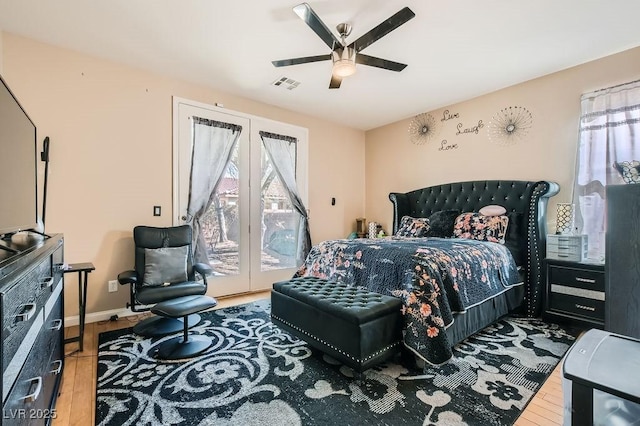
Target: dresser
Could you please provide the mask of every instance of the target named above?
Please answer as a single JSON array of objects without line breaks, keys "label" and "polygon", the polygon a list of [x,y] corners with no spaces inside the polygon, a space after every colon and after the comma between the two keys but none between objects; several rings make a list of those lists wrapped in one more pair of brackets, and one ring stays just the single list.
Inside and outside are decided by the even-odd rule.
[{"label": "dresser", "polygon": [[554,321],[568,321],[587,328],[603,328],[605,315],[605,279],[604,264],[593,264],[576,262],[545,258],[546,291],[544,317]]},{"label": "dresser", "polygon": [[606,284],[607,298],[605,320],[605,327],[607,331],[640,339],[640,184],[626,184],[624,185],[611,185],[606,187],[607,216],[605,241],[606,245]]},{"label": "dresser", "polygon": [[[46,238],[21,237],[26,240],[20,253],[2,262],[0,269],[0,309],[2,320],[1,345],[3,425],[47,425],[55,416],[55,404],[64,365],[63,276],[63,236],[58,234]],[[14,246],[22,246],[18,242]]]}]

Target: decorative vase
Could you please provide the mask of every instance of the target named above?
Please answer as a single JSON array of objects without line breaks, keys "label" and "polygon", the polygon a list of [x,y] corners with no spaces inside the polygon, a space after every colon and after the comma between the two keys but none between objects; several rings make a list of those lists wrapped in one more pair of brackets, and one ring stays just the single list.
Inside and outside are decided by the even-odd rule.
[{"label": "decorative vase", "polygon": [[362,218],[356,218],[356,232],[359,238],[363,238],[367,233],[367,231],[366,218],[360,217]]}]

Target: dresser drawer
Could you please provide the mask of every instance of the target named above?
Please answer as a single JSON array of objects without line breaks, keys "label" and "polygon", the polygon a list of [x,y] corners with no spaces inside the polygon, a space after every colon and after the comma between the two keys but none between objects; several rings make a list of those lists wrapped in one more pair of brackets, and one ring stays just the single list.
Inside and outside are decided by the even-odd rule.
[{"label": "dresser drawer", "polygon": [[567,314],[571,316],[583,317],[589,319],[602,322],[604,317],[604,300],[598,300],[560,293],[550,292],[549,295],[549,310]]},{"label": "dresser drawer", "polygon": [[[44,326],[43,339],[48,346],[49,362],[43,372],[43,394],[44,402],[49,401],[48,405],[44,408],[49,408],[53,399],[60,382],[64,365],[64,353],[62,329],[63,322],[62,301],[62,296],[59,294],[51,297],[56,299],[51,309],[49,316],[45,321]],[[45,414],[55,415],[55,411],[45,410]]]},{"label": "dresser drawer", "polygon": [[585,257],[584,253],[580,252],[565,250],[554,250],[549,246],[547,249],[547,257],[551,259],[563,260],[568,261],[577,262],[581,262]]},{"label": "dresser drawer", "polygon": [[551,285],[558,285],[581,288],[601,292],[605,292],[605,277],[603,272],[592,270],[573,268],[554,265],[550,265],[548,268],[548,283]]},{"label": "dresser drawer", "polygon": [[551,234],[547,236],[547,244],[552,246],[565,248],[569,247],[573,247],[583,249],[587,244],[587,239],[586,235],[561,235]]},{"label": "dresser drawer", "polygon": [[[46,416],[36,414],[46,412],[51,406],[55,384],[52,378],[57,377],[52,374],[51,355],[56,345],[56,340],[60,333],[53,333],[46,323],[41,328],[36,343],[31,350],[20,373],[11,387],[2,409],[5,414],[2,425],[44,425],[47,421]],[[13,417],[11,413],[19,413]],[[3,383],[3,387],[9,384]]]},{"label": "dresser drawer", "polygon": [[585,235],[558,235],[552,234],[547,236],[547,257],[554,259],[578,262],[580,262],[587,256],[587,239]]},{"label": "dresser drawer", "polygon": [[2,364],[4,373],[11,360],[20,346],[39,315],[43,315],[43,307],[49,297],[54,286],[54,277],[52,276],[51,257],[45,257],[36,266],[2,292]]}]

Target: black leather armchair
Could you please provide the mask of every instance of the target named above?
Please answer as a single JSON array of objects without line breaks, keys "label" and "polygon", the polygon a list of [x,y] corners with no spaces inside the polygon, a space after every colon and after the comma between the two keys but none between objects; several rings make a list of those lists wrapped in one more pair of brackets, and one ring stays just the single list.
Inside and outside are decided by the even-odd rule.
[{"label": "black leather armchair", "polygon": [[[155,304],[180,297],[205,294],[207,289],[207,277],[212,271],[211,266],[200,263],[193,263],[192,246],[192,228],[188,225],[159,228],[161,227],[138,226],[134,228],[133,235],[135,246],[135,269],[122,272],[118,276],[119,284],[130,286],[130,301],[126,304],[134,312],[148,312]],[[141,321],[132,329],[136,334],[147,336],[160,336],[175,333],[183,330],[184,324],[182,319],[154,316]],[[188,316],[188,328],[196,325],[200,320],[198,313]],[[202,278],[202,282],[196,281],[196,272]]]}]

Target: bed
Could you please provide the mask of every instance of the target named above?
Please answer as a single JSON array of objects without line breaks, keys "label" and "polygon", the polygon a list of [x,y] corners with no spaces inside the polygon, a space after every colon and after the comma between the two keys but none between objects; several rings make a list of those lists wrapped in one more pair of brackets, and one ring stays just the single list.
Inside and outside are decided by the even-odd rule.
[{"label": "bed", "polygon": [[[489,180],[452,183],[423,188],[405,193],[390,193],[389,198],[393,206],[393,236],[384,238],[324,241],[314,246],[295,276],[314,276],[365,288],[371,291],[398,297],[403,301],[404,345],[429,364],[442,364],[450,359],[452,346],[509,313],[536,317],[541,313],[543,291],[542,262],[545,256],[546,212],[548,198],[556,194],[560,187],[554,182]],[[488,206],[502,206],[506,212],[499,215],[505,227],[499,239],[469,237],[463,230],[470,220],[487,219],[479,211]],[[426,218],[440,232],[418,237],[407,233],[407,216],[415,223],[424,223]],[[446,217],[446,226],[455,217],[455,237],[441,230],[441,219]]]}]

